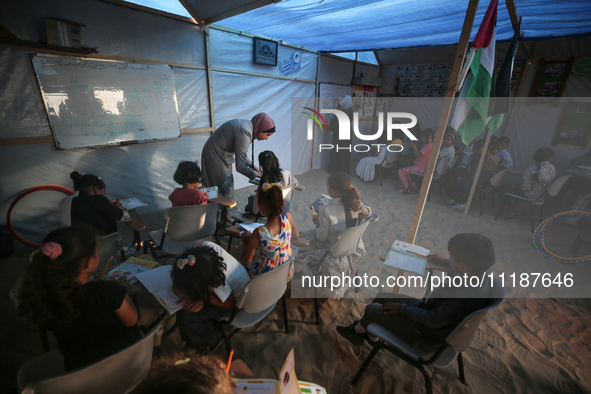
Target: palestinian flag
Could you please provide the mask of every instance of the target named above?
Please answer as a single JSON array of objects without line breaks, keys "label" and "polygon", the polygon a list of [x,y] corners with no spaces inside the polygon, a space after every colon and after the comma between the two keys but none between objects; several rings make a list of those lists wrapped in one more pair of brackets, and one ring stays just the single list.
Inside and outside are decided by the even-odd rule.
[{"label": "palestinian flag", "polygon": [[489,110],[489,105],[495,60],[496,25],[498,0],[491,0],[488,8],[474,40],[471,44],[467,63],[464,67],[469,67],[468,73],[460,93],[451,125],[462,138],[464,144],[469,144],[484,131],[487,121]]}]

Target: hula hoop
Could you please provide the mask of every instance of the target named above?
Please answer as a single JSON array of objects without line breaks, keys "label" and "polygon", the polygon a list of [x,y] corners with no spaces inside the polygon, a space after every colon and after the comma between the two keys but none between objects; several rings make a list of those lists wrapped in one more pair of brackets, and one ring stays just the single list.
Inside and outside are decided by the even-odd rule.
[{"label": "hula hoop", "polygon": [[545,236],[547,231],[555,224],[560,221],[576,217],[591,220],[591,211],[566,211],[555,215],[547,219],[538,226],[534,232],[533,241],[536,248],[542,255],[552,260],[563,263],[579,263],[591,260],[591,255],[570,258],[561,256],[554,253],[547,248],[545,244]]},{"label": "hula hoop", "polygon": [[12,224],[11,218],[11,214],[13,209],[18,202],[23,198],[32,193],[37,191],[50,190],[58,191],[64,193],[68,195],[72,195],[73,191],[65,187],[57,185],[42,185],[40,186],[32,187],[21,192],[14,200],[11,204],[8,210],[6,219],[8,228],[11,234],[20,242],[30,247],[37,248],[42,244],[34,242],[28,240],[23,237],[17,232]]}]

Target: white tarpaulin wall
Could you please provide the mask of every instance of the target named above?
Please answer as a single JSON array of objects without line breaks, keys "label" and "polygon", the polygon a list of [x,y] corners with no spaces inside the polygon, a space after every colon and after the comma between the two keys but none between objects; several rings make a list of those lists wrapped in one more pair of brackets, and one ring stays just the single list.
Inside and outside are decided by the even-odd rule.
[{"label": "white tarpaulin wall", "polygon": [[[106,56],[134,57],[141,61],[162,61],[173,65],[181,129],[210,127],[209,95],[203,32],[196,25],[95,0],[84,0],[84,8],[75,0],[62,0],[58,7],[39,0],[24,4],[16,2],[3,11],[0,22],[21,39],[35,41],[42,40],[41,19],[47,15],[84,23],[83,42]],[[202,147],[209,136],[208,131],[194,134],[182,134],[180,138],[167,141],[94,149],[56,150],[52,142],[0,146],[0,214],[4,215],[15,196],[25,189],[44,184],[55,184],[73,188],[69,175],[72,170],[100,175],[107,185],[107,196],[114,197],[135,196],[150,205],[140,212],[147,213],[170,207],[168,196],[176,185],[172,177],[178,163],[183,160],[200,160]],[[310,156],[303,155],[292,165],[290,141],[291,117],[290,113],[292,96],[314,97],[317,55],[310,52],[283,46],[279,47],[279,61],[290,59],[298,51],[299,69],[280,80],[278,68],[252,65],[252,38],[212,29],[210,38],[215,121],[217,126],[232,118],[250,118],[258,112],[268,112],[277,123],[277,133],[267,141],[256,143],[256,153],[267,149],[275,151],[283,166],[298,174],[309,170]],[[44,137],[52,135],[29,56],[30,50],[0,48],[0,100],[2,107],[0,114],[0,138]],[[60,223],[56,203],[63,196],[56,192],[37,192],[20,201],[12,217],[23,237],[36,241]],[[245,176],[236,175],[236,188],[247,184]]]},{"label": "white tarpaulin wall", "polygon": [[[216,125],[220,125],[229,120],[237,118],[248,119],[260,112],[265,112],[275,120],[277,132],[266,141],[255,142],[255,162],[258,166],[258,153],[265,150],[272,150],[279,159],[282,168],[290,169],[295,175],[310,171],[310,159],[303,156],[291,157],[291,97],[313,97],[315,93],[315,84],[317,64],[317,56],[310,52],[279,45],[278,50],[278,64],[293,59],[295,53],[299,61],[299,69],[288,76],[307,81],[301,82],[287,79],[269,78],[258,74],[280,75],[279,68],[252,64],[252,46],[253,38],[217,30],[211,30],[211,41],[212,66],[216,69],[231,70],[245,72],[254,72],[258,75],[239,74],[228,72],[213,72],[214,110]],[[234,171],[235,189],[248,185],[248,179]]]}]

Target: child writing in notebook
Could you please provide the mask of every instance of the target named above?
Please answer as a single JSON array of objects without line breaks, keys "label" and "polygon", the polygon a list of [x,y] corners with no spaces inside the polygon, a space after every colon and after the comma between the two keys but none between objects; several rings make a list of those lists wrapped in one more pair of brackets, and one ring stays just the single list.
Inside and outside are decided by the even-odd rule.
[{"label": "child writing in notebook", "polygon": [[140,339],[139,331],[136,326],[138,315],[134,305],[126,294],[126,287],[112,281],[90,281],[89,276],[97,267],[99,262],[95,233],[86,227],[64,227],[49,233],[43,241],[41,248],[32,253],[29,264],[26,269],[19,293],[18,314],[34,324],[44,325],[55,335],[59,351],[63,354],[65,369],[69,371],[86,366],[116,353]]},{"label": "child writing in notebook", "polygon": [[189,161],[181,161],[178,166],[173,177],[175,181],[183,187],[181,188],[177,188],[170,194],[169,199],[172,203],[173,207],[184,206],[190,206],[206,204],[209,196],[201,190],[198,189],[201,183],[201,171],[197,163]]},{"label": "child writing in notebook", "polygon": [[201,246],[185,251],[173,267],[172,274],[173,291],[181,298],[187,299],[178,318],[181,333],[197,351],[203,353],[207,352],[207,347],[216,343],[222,337],[218,330],[210,321],[230,316],[236,300],[243,292],[246,285],[250,279],[245,269],[237,260],[218,245],[211,242],[204,242]]},{"label": "child writing in notebook", "polygon": [[[338,238],[340,234],[348,228],[356,226],[359,216],[368,217],[372,214],[371,209],[362,203],[359,191],[355,188],[349,175],[343,172],[332,172],[327,179],[327,192],[331,199],[323,201],[319,206],[318,213],[313,216],[313,222],[317,229],[300,234],[303,239],[312,239],[308,247],[296,247],[298,251],[298,266],[305,266],[314,267],[322,258],[327,250]],[[354,276],[358,266],[365,252],[362,241],[357,246],[357,252],[338,258],[328,255],[321,266],[316,268],[314,274],[319,275]],[[342,288],[334,294],[329,295],[333,297],[341,297],[347,288]]]},{"label": "child writing in notebook", "polygon": [[73,171],[70,176],[74,183],[74,189],[79,191],[79,195],[73,198],[71,204],[71,223],[73,226],[88,225],[95,229],[98,236],[103,236],[117,232],[117,221],[126,222],[131,221],[131,217],[127,211],[118,200],[110,200],[105,196],[106,192],[106,186],[103,180],[96,176],[91,174],[87,174],[81,175],[78,171]]},{"label": "child writing in notebook", "polygon": [[[269,271],[280,266],[289,260],[291,256],[291,237],[298,238],[299,232],[296,224],[290,212],[282,213],[284,206],[284,202],[281,185],[264,183],[259,188],[257,192],[257,200],[260,211],[267,219],[266,224],[254,230],[252,234],[242,234],[243,248],[240,262],[246,267],[251,278]],[[293,266],[289,276],[291,277],[293,270]]]}]

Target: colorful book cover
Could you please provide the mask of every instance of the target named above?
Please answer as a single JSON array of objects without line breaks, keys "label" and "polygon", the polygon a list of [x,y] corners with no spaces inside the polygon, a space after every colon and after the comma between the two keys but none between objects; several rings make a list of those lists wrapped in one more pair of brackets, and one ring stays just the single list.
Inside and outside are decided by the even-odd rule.
[{"label": "colorful book cover", "polygon": [[137,282],[136,274],[150,270],[157,266],[159,262],[132,257],[111,270],[100,279],[105,280],[113,280],[113,281],[122,279],[128,281],[128,288]]}]

